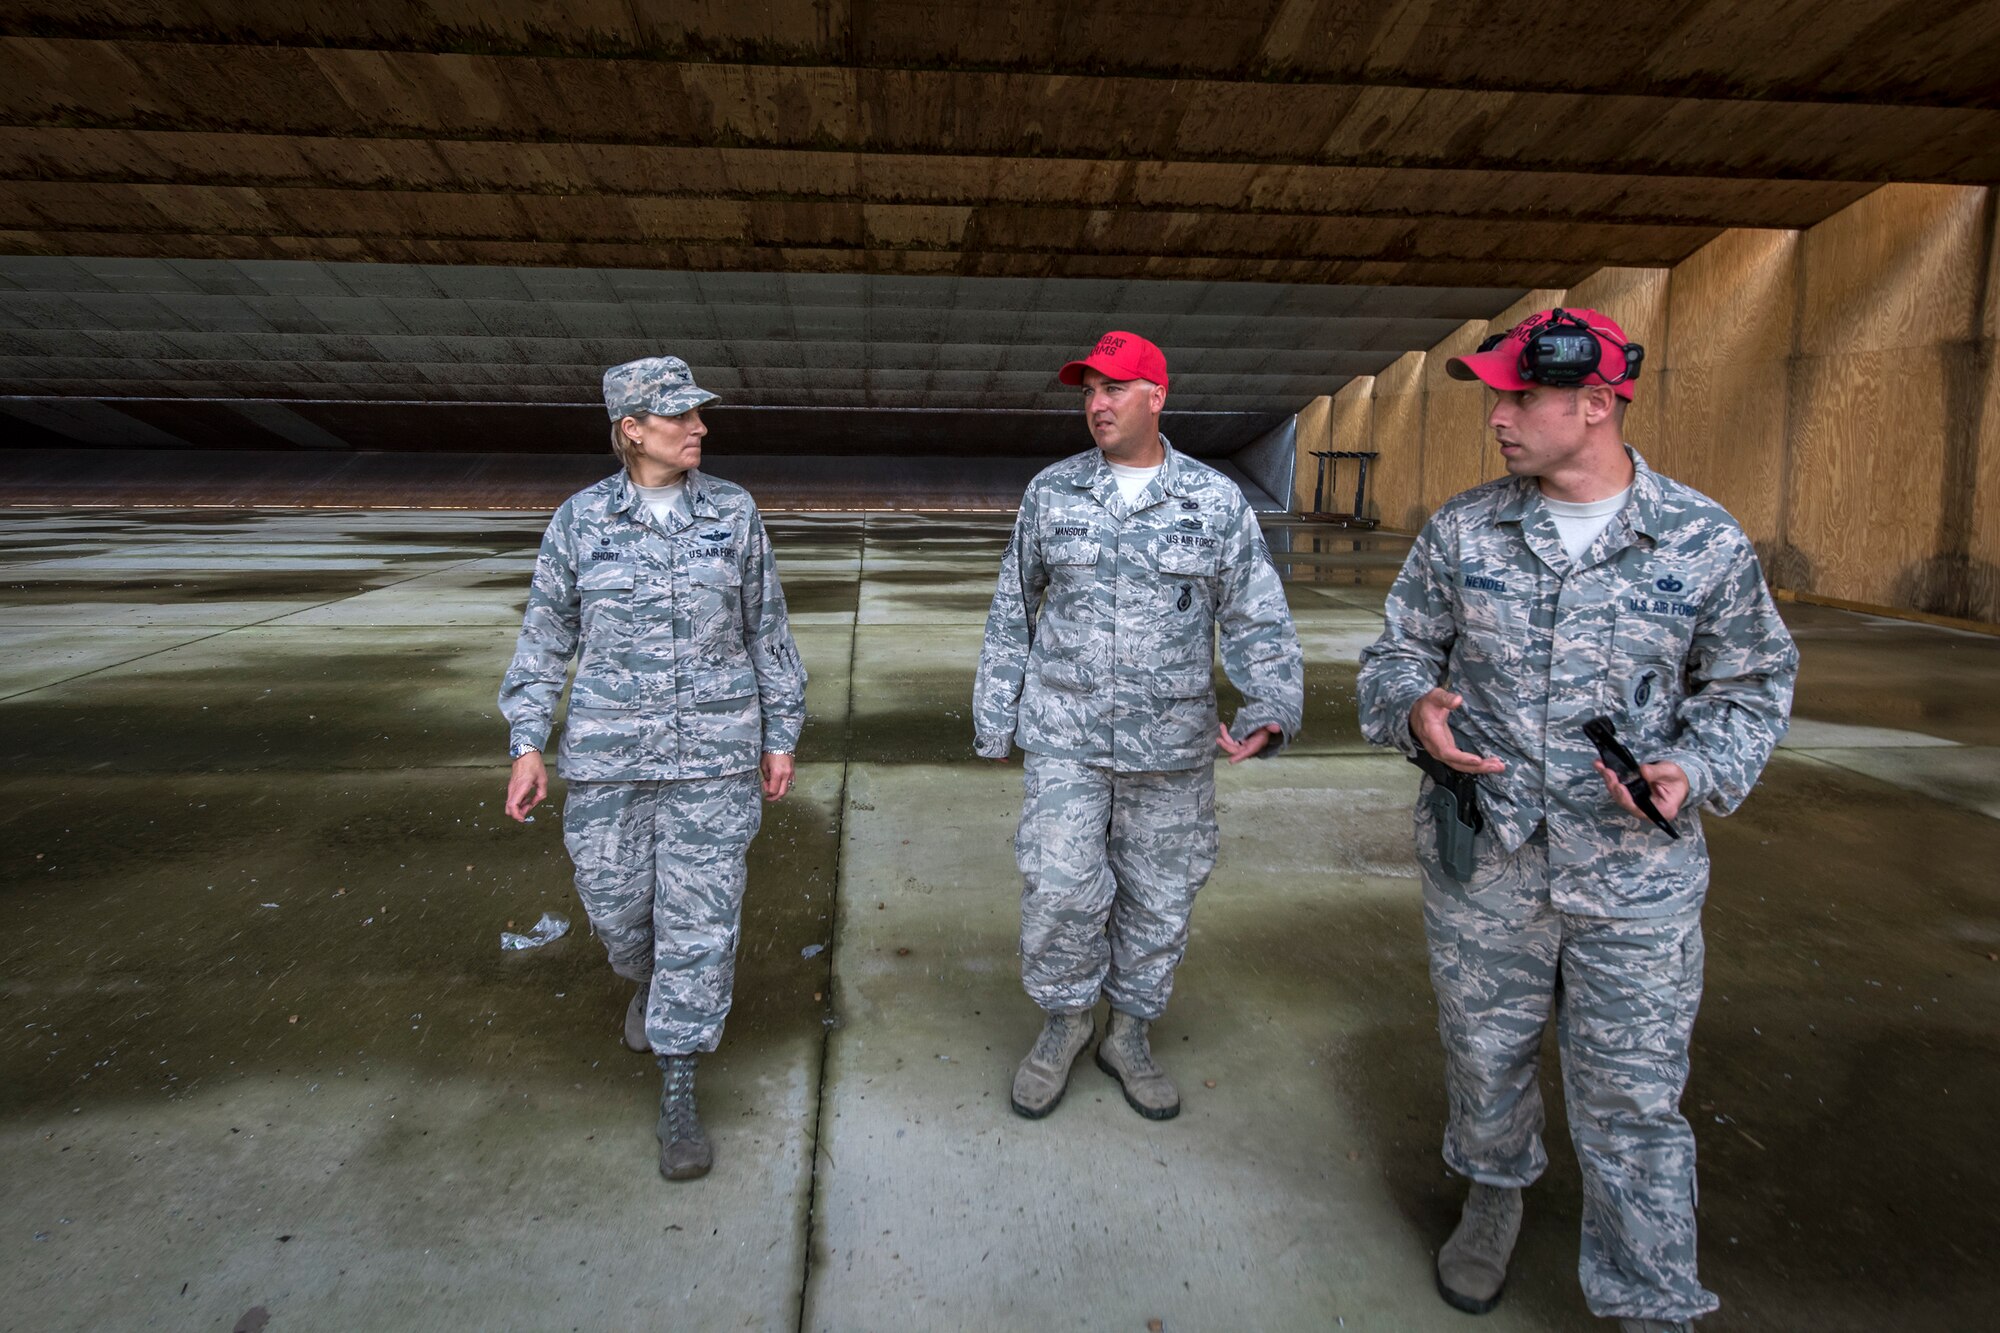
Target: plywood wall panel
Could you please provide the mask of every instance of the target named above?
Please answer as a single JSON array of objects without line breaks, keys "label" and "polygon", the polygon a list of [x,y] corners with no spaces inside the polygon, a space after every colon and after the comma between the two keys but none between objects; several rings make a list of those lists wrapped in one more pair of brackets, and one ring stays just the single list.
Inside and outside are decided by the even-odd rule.
[{"label": "plywood wall panel", "polygon": [[1952,616],[1970,615],[1985,593],[1972,576],[1973,547],[1983,524],[1979,494],[1987,349],[1980,336],[1992,221],[1987,193],[1976,188],[1896,186],[1881,189],[1802,235],[1798,316],[1790,400],[1792,454],[1788,471],[1787,554],[1797,565],[1782,570],[1780,580],[1802,592],[1846,601]]},{"label": "plywood wall panel", "polygon": [[1379,453],[1373,484],[1381,525],[1392,530],[1414,532],[1421,527],[1429,513],[1422,496],[1423,413],[1426,401],[1422,389],[1426,353],[1410,351],[1374,378],[1371,420],[1372,448]]},{"label": "plywood wall panel", "polygon": [[1726,233],[1671,271],[1668,329],[1658,348],[1659,374],[1650,387],[1661,402],[1658,428],[1640,447],[1657,469],[1717,499],[1732,512],[1769,561],[1779,549],[1787,443],[1788,364],[1794,339],[1799,237],[1797,232],[1740,230]]},{"label": "plywood wall panel", "polygon": [[1615,320],[1631,339],[1648,346],[1649,354],[1667,340],[1667,310],[1671,269],[1611,267],[1600,269],[1568,290],[1564,305],[1595,309]]},{"label": "plywood wall panel", "polygon": [[1699,250],[1669,272],[1670,326],[1652,354],[1662,368],[1733,361],[1782,362],[1790,356],[1793,344],[1799,233],[1794,231],[1732,230]]},{"label": "plywood wall panel", "polygon": [[1328,428],[1330,449],[1357,452],[1372,450],[1372,409],[1376,376],[1360,376],[1349,381],[1331,398]]},{"label": "plywood wall panel", "polygon": [[1530,315],[1561,305],[1567,300],[1568,294],[1563,288],[1537,288],[1529,291],[1506,310],[1489,322],[1489,332],[1504,332],[1512,328]]},{"label": "plywood wall panel", "polygon": [[1664,435],[1653,441],[1632,441],[1653,468],[1712,497],[1728,509],[1769,561],[1781,546],[1788,416],[1784,361],[1756,367],[1703,362],[1666,371],[1654,390],[1663,396]]},{"label": "plywood wall panel", "polygon": [[1801,356],[1822,356],[1927,345],[1972,338],[1976,327],[1985,221],[1985,190],[1973,187],[1898,184],[1881,188],[1804,233],[1801,254],[1802,283],[1797,348]]},{"label": "plywood wall panel", "polygon": [[1983,292],[1976,361],[1977,415],[1973,432],[1977,455],[1974,468],[1974,493],[1968,540],[1967,616],[2000,624],[2000,203],[1989,197],[1987,204],[1985,271],[1988,279]]},{"label": "plywood wall panel", "polygon": [[1926,347],[1801,359],[1795,365],[1790,499],[1786,536],[1796,567],[1782,570],[1783,581],[1797,590],[1848,601],[1952,615],[1939,599],[1937,542],[1941,519],[1940,485],[1948,450],[1954,375],[1962,373],[1960,348]]},{"label": "plywood wall panel", "polygon": [[1485,422],[1488,410],[1486,389],[1478,382],[1453,380],[1447,371],[1448,359],[1474,352],[1489,332],[1486,321],[1469,321],[1430,350],[1421,379],[1426,400],[1424,411],[1421,497],[1426,510],[1433,511],[1454,495],[1504,471],[1496,452],[1491,447]]},{"label": "plywood wall panel", "polygon": [[1314,399],[1296,414],[1296,455],[1293,473],[1293,494],[1290,507],[1293,513],[1309,512],[1312,507],[1314,481],[1318,461],[1313,456],[1313,451],[1338,447],[1329,443],[1329,429],[1332,398],[1324,395]]},{"label": "plywood wall panel", "polygon": [[2000,623],[2000,359],[1995,342],[1990,336],[1982,341],[1979,363],[1979,415],[1976,431],[1975,493],[1968,544],[1967,616],[1982,621]]}]

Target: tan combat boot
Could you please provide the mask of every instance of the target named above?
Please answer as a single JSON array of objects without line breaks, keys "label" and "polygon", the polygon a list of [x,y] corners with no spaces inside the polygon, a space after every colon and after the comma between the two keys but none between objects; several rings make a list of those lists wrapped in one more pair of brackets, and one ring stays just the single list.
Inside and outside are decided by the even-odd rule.
[{"label": "tan combat boot", "polygon": [[1149,1022],[1113,1009],[1107,1034],[1098,1047],[1095,1058],[1098,1067],[1119,1081],[1128,1104],[1145,1118],[1156,1120],[1172,1119],[1180,1111],[1180,1099],[1173,1081],[1153,1060],[1148,1041]]},{"label": "tan combat boot", "polygon": [[622,1039],[627,1048],[635,1052],[646,1052],[650,1049],[645,1030],[646,1009],[649,986],[641,983],[635,991],[625,1014]]},{"label": "tan combat boot", "polygon": [[1011,1093],[1012,1108],[1021,1116],[1032,1119],[1042,1118],[1052,1112],[1063,1097],[1074,1060],[1089,1042],[1095,1028],[1091,1009],[1072,1012],[1051,1012],[1033,1047],[1018,1067]]},{"label": "tan combat boot", "polygon": [[1521,1190],[1472,1183],[1458,1225],[1438,1254],[1435,1277],[1440,1295],[1450,1305],[1468,1314],[1483,1314],[1496,1307],[1504,1287],[1507,1266],[1519,1232],[1523,1209]]},{"label": "tan combat boot", "polygon": [[694,1083],[697,1057],[693,1054],[663,1055],[660,1060],[665,1076],[657,1133],[660,1143],[659,1168],[663,1177],[670,1180],[684,1180],[706,1176],[712,1164],[713,1153],[697,1114]]}]

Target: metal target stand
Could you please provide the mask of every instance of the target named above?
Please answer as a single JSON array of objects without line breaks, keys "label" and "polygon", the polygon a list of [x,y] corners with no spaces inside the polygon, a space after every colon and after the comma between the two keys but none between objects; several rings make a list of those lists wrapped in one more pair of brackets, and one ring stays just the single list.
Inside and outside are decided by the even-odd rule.
[{"label": "metal target stand", "polygon": [[[1378,526],[1379,520],[1365,517],[1367,484],[1371,462],[1380,455],[1376,451],[1314,450],[1311,455],[1317,460],[1312,509],[1304,517],[1310,520],[1343,526],[1371,530]],[[1327,495],[1337,481],[1338,465],[1341,460],[1356,460],[1358,470],[1352,512],[1328,512],[1324,507]]]}]

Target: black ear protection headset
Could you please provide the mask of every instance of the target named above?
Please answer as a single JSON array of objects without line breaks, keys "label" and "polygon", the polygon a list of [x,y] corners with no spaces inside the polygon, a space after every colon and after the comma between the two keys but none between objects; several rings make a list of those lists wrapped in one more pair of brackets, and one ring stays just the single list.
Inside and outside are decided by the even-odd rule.
[{"label": "black ear protection headset", "polygon": [[[1620,342],[1559,307],[1530,333],[1522,348],[1518,369],[1521,378],[1532,383],[1564,388],[1579,387],[1593,374],[1598,374],[1606,341],[1624,352],[1625,369],[1616,376],[1602,376],[1599,382],[1614,386],[1636,378],[1645,356],[1645,347],[1633,342]],[[1515,332],[1511,330],[1490,336],[1477,348],[1481,352],[1492,351]]]}]

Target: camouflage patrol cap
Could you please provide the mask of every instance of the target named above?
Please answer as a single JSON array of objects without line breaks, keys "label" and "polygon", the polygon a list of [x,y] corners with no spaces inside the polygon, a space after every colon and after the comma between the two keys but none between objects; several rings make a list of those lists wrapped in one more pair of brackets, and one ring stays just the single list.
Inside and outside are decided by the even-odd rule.
[{"label": "camouflage patrol cap", "polygon": [[686,362],[676,356],[642,358],[609,368],[603,374],[603,394],[609,418],[615,422],[625,417],[649,414],[676,416],[715,400],[718,396],[697,386]]}]

